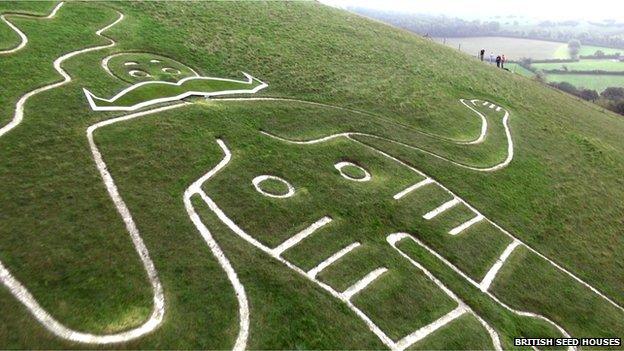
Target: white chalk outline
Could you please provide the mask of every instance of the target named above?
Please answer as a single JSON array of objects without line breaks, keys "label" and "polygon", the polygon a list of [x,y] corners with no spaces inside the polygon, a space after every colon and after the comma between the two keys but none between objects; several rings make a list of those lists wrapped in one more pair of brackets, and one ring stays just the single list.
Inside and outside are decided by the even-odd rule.
[{"label": "white chalk outline", "polygon": [[491,284],[495,278],[497,274],[513,251],[520,245],[520,242],[514,239],[506,248],[497,260],[494,265],[492,265],[490,269],[479,284],[480,290],[484,291],[488,290]]},{"label": "white chalk outline", "polygon": [[148,73],[142,70],[138,70],[131,70],[127,73],[133,77],[140,78],[142,78],[150,77],[152,76]]},{"label": "white chalk outline", "polygon": [[[350,108],[343,107],[317,102],[291,98],[266,97],[244,98],[219,98],[218,101],[276,101],[295,102],[315,106],[330,108],[366,116],[377,118],[401,127],[415,133],[439,140],[465,145],[478,144],[484,141],[486,137],[486,132],[488,127],[486,117],[478,111],[470,107],[465,101],[465,99],[458,99],[461,103],[479,116],[482,122],[480,134],[474,140],[463,140],[446,137],[424,131],[405,124],[399,123],[382,115],[379,115],[368,112]],[[480,101],[479,100],[471,100],[473,106],[475,101]]]},{"label": "white chalk outline", "polygon": [[[118,333],[98,335],[76,331],[69,328],[62,324],[49,314],[36,300],[23,284],[16,279],[0,261],[0,280],[14,297],[23,304],[39,323],[43,325],[47,330],[61,338],[77,342],[95,344],[108,344],[124,342],[138,338],[155,330],[162,322],[165,310],[165,303],[163,289],[154,265],[135,225],[130,212],[120,195],[114,182],[92,138],[92,132],[101,126],[111,124],[106,121],[95,124],[87,129],[87,136],[93,157],[108,192],[129,233],[135,248],[141,260],[152,288],[153,296],[153,310],[148,320],[138,327]],[[70,52],[59,57],[52,63],[55,70],[62,76],[64,80],[32,90],[21,97],[16,104],[15,113],[11,122],[0,129],[0,137],[19,125],[23,119],[23,113],[24,105],[30,97],[42,92],[59,87],[72,81],[71,76],[63,70],[62,63],[68,59],[80,54],[114,46],[116,42],[102,33],[124,19],[123,13],[117,12],[118,19],[95,32],[96,35],[109,40],[109,44],[90,47]],[[61,2],[49,16],[51,17],[63,6]],[[154,110],[148,113],[158,112]],[[130,118],[126,116],[124,120]]]},{"label": "white chalk outline", "polygon": [[[566,274],[608,302],[619,310],[624,311],[624,308],[600,291],[571,272],[515,236],[485,216],[479,211],[471,205],[459,197],[453,192],[440,183],[434,180],[435,184],[440,187],[450,195],[459,199],[461,203],[470,209],[476,215],[482,215],[484,219],[510,238],[519,242],[531,252],[548,262],[562,272]],[[432,178],[423,172],[377,148],[365,143],[351,137],[353,135],[361,135],[365,133],[342,133],[334,134],[316,139],[301,141],[288,139],[274,135],[264,131],[259,131],[264,135],[288,143],[299,145],[307,145],[320,143],[332,140],[341,137],[346,138],[362,145],[406,167],[425,178]],[[510,162],[513,157],[513,143],[510,130],[508,126],[509,112],[505,109],[505,116],[503,120],[506,127],[506,131],[508,142],[508,157],[503,163],[487,168],[472,168],[475,170],[490,172],[506,167]],[[297,102],[301,100],[276,98],[227,98],[217,100],[220,101],[293,101]],[[451,163],[464,168],[471,168],[453,161],[447,160]],[[309,104],[331,107],[330,105],[308,102]],[[421,152],[431,153],[425,150]]]},{"label": "white chalk outline", "polygon": [[[482,290],[479,284],[442,256],[412,235],[407,233],[393,233],[386,238],[393,248],[409,261],[418,267],[422,267],[421,265],[396,246],[396,243],[404,239],[410,239],[433,255],[454,271],[489,297],[491,298],[504,308],[513,313],[522,316],[530,317],[542,320],[550,324],[554,327],[565,337],[570,338],[570,334],[564,329],[556,323],[542,315],[530,312],[516,310],[510,307],[498,299],[497,297],[487,290]],[[576,350],[575,346],[569,346],[568,350]]]},{"label": "white chalk outline", "polygon": [[[277,255],[269,248],[260,243],[246,233],[224,214],[221,210],[200,188],[199,194],[211,210],[216,214],[219,219],[238,235],[255,246],[259,248],[288,266],[292,269],[316,283],[335,297],[340,299],[365,322],[369,329],[375,334],[389,347],[396,350],[400,348],[402,344],[396,343],[393,341],[380,329],[360,310],[352,304],[339,293],[329,286],[317,280],[313,274],[307,273]],[[590,287],[590,289],[617,307],[622,309],[607,297],[572,274],[541,254],[514,237],[506,231],[488,219],[483,217],[507,235],[517,240],[517,242],[523,245],[558,268],[574,278],[575,280],[579,281],[585,286]],[[390,158],[404,165],[425,177],[425,179],[429,178],[423,173],[411,167],[399,160],[375,148],[351,138],[349,138]],[[485,326],[493,340],[497,340],[493,345],[499,344],[498,336],[494,330],[489,327],[486,322],[477,316],[481,323]],[[225,153],[226,157],[221,165],[221,168],[227,164],[231,155],[224,143],[221,146]],[[499,301],[494,297],[498,302],[514,312],[528,316],[539,316],[539,315],[527,312],[513,310]],[[460,198],[459,198],[462,203],[466,205],[478,215],[480,215],[479,212]],[[237,289],[237,295],[239,298],[239,305],[244,306],[240,301],[241,293],[238,290],[244,289],[241,284],[239,289]],[[440,186],[449,193],[455,196],[452,192],[434,180],[433,182]],[[563,329],[556,325],[558,330],[563,331],[564,336],[568,334]],[[469,277],[455,267],[464,277],[470,279]],[[252,100],[266,100],[263,98],[249,98]],[[226,99],[231,101],[236,100],[248,100],[236,98],[234,99]],[[419,340],[419,339],[410,343],[410,345]],[[241,324],[243,324],[243,318],[241,318]],[[326,138],[327,141],[333,138]],[[235,271],[231,273],[235,276]],[[241,316],[245,315],[242,311]],[[330,264],[336,261],[328,262]],[[248,318],[248,309],[246,315]],[[439,320],[433,323],[439,323]],[[450,264],[447,260],[445,263]],[[241,327],[241,332],[244,330]],[[418,330],[415,335],[418,334]]]},{"label": "white chalk outline", "polygon": [[90,47],[70,52],[59,57],[53,62],[53,67],[63,78],[63,80],[37,88],[27,93],[20,98],[16,104],[14,115],[12,120],[0,129],[0,137],[19,125],[23,119],[24,111],[24,107],[29,98],[42,92],[62,86],[72,81],[71,77],[62,67],[63,62],[75,56],[85,53],[112,47],[117,43],[112,39],[102,34],[105,31],[123,20],[124,15],[117,11],[118,17],[115,21],[95,32],[96,35],[109,40],[109,44]]},{"label": "white chalk outline", "polygon": [[[279,140],[295,144],[306,145],[319,143],[338,138],[347,138],[358,141],[353,136],[361,136],[368,137],[392,143],[416,150],[463,168],[475,171],[486,172],[491,172],[499,170],[510,164],[513,159],[514,153],[514,148],[509,125],[509,112],[504,108],[504,115],[502,119],[502,123],[504,127],[507,141],[507,156],[502,162],[488,167],[476,167],[457,162],[440,155],[422,148],[373,134],[357,132],[345,132],[328,135],[320,138],[299,141],[280,137],[276,135],[263,131],[261,133]],[[314,102],[308,102],[303,100],[280,98],[220,98],[219,101],[287,101],[304,103],[331,108],[339,109],[359,113],[363,113],[357,111]],[[439,138],[441,139],[467,145],[479,143],[486,139],[484,135],[476,140],[471,142],[465,142],[450,140],[443,138]],[[487,129],[487,122],[482,114],[465,103],[464,99],[459,99],[464,105],[481,116],[485,122],[482,131]],[[473,104],[477,100],[470,100]],[[431,136],[430,134],[422,133]]]},{"label": "white chalk outline", "polygon": [[245,290],[230,262],[197,213],[191,201],[192,196],[198,195],[203,199],[208,197],[201,188],[201,186],[229,163],[231,159],[231,154],[225,143],[221,139],[217,139],[217,143],[224,153],[223,159],[212,169],[190,185],[184,192],[184,203],[188,214],[223,269],[226,273],[235,291],[239,306],[239,332],[232,350],[241,351],[245,349],[249,333],[250,316],[249,305]]},{"label": "white chalk outline", "polygon": [[[217,216],[222,221],[232,230],[244,239],[268,253],[275,258],[281,261],[292,269],[305,276],[309,279],[315,282],[334,295],[342,300],[366,323],[370,330],[378,336],[386,345],[395,350],[400,350],[402,346],[407,347],[411,345],[437,329],[454,318],[448,318],[445,316],[426,327],[431,327],[431,331],[427,333],[420,330],[413,333],[396,343],[388,337],[362,312],[358,308],[351,304],[349,300],[352,294],[339,293],[323,283],[315,279],[315,275],[303,271],[280,257],[280,253],[268,248],[243,231],[221,211],[215,203],[200,189],[194,194],[199,194],[209,207]],[[237,340],[236,347],[241,346],[241,340],[246,340],[248,332],[248,321],[247,322],[247,328],[245,328],[245,315],[248,320],[249,311],[244,293],[244,288],[240,283],[236,277],[235,271],[231,267],[231,266],[221,251],[220,253],[230,267],[230,272],[228,272],[228,276],[235,287],[239,301],[241,320],[241,327],[239,337]],[[224,143],[219,140],[220,144],[226,155],[224,159],[213,172],[209,172],[209,176],[204,178],[202,182],[197,181],[196,183],[200,184],[204,182],[211,176],[226,165],[231,157],[231,155]],[[481,323],[485,326],[493,340],[499,343],[496,332],[477,316]],[[203,224],[199,225],[194,219],[194,222],[200,231],[208,231]],[[463,315],[457,310],[452,310],[451,314]],[[193,220],[193,211],[188,213]],[[378,150],[387,157],[392,157]],[[560,330],[566,333],[563,329],[555,325]],[[377,150],[363,143],[362,144],[375,150]],[[246,302],[241,304],[241,298]],[[521,312],[530,315],[534,315],[527,312]],[[156,110],[152,110],[148,113],[156,112]]]},{"label": "white chalk outline", "polygon": [[[405,348],[410,346],[434,332],[441,327],[464,313],[458,313],[457,309],[461,309],[465,312],[470,312],[484,327],[488,332],[492,340],[493,345],[496,350],[502,350],[498,333],[481,317],[475,312],[451,290],[428,270],[423,266],[396,248],[396,243],[404,238],[402,233],[395,233],[387,236],[386,241],[414,266],[420,270],[436,285],[447,294],[450,298],[456,302],[458,306],[448,314],[430,324],[407,336],[398,343],[406,344]],[[449,314],[455,315],[455,318],[449,318]]]},{"label": "white chalk outline", "polygon": [[[272,249],[261,243],[242,229],[231,219],[223,211],[203,190],[199,189],[197,191],[209,208],[218,218],[224,224],[233,232],[244,240],[253,245],[309,280],[315,283],[347,305],[356,315],[362,319],[370,330],[387,346],[392,350],[401,351],[433,332],[445,324],[462,315],[469,307],[458,299],[450,290],[445,287],[423,267],[419,266],[429,277],[433,277],[434,281],[439,286],[448,294],[455,297],[461,310],[452,310],[446,315],[410,334],[396,342],[388,336],[364,313],[351,302],[352,297],[364,289],[373,281],[388,270],[384,266],[371,272],[343,292],[338,292],[328,285],[318,280],[315,274],[307,273],[281,256],[282,250]],[[488,331],[496,350],[501,350],[499,337],[495,330],[484,320],[473,312],[473,314]],[[350,249],[343,249],[318,265],[323,269],[360,244],[359,243]],[[225,167],[231,159],[231,152],[224,143],[219,143],[225,155],[219,165],[219,169]],[[303,235],[296,234],[294,241],[298,242],[312,233],[307,233]],[[328,222],[327,217],[323,217],[319,222]],[[309,271],[314,273],[315,269]],[[335,256],[339,258],[331,259]]]},{"label": "white chalk outline", "polygon": [[153,310],[148,320],[138,327],[124,332],[104,335],[97,335],[75,331],[65,326],[55,319],[43,308],[23,285],[0,263],[0,279],[8,289],[46,329],[61,338],[77,342],[93,344],[108,344],[126,342],[140,337],[153,331],[162,323],[165,311],[165,299],[162,285],[159,279],[157,271],[146,247],[135,224],[129,209],[123,200],[94,140],[93,133],[99,128],[118,122],[183,106],[183,104],[167,106],[162,108],[119,117],[97,123],[87,128],[87,137],[94,161],[109,195],[122,219],[145,269],[153,291]]},{"label": "white chalk outline", "polygon": [[[184,105],[180,104],[129,115],[98,123],[88,128],[87,136],[95,162],[109,194],[122,218],[131,237],[134,245],[146,271],[153,290],[154,309],[148,320],[140,326],[120,333],[104,335],[97,335],[75,331],[64,326],[43,309],[29,291],[10,272],[0,261],[0,279],[12,293],[44,327],[54,334],[64,339],[78,342],[94,344],[108,344],[125,342],[138,338],[155,330],[162,322],[165,311],[165,303],[163,289],[152,261],[135,225],[129,210],[123,201],[93,139],[92,133],[97,128],[121,121],[178,107]],[[118,17],[115,21],[95,32],[96,35],[109,40],[109,44],[90,47],[70,52],[59,57],[53,62],[54,69],[62,76],[64,80],[32,90],[21,97],[17,102],[13,119],[6,125],[0,128],[0,137],[12,130],[22,122],[24,115],[24,106],[30,97],[45,91],[59,87],[72,81],[71,77],[62,67],[63,62],[77,55],[114,46],[117,42],[102,33],[123,20],[124,15],[117,11]],[[242,285],[237,280],[236,275],[232,276],[233,270],[224,256],[220,257],[218,253],[219,247],[208,244],[211,249],[228,275],[236,290],[241,310],[241,329],[234,349],[244,349],[248,332],[248,309],[242,308],[247,305],[244,290],[240,291]],[[16,48],[0,52],[4,54],[13,53],[24,47],[28,41],[26,35],[10,22],[2,14],[1,18],[22,38],[22,42]],[[46,18],[52,18],[65,2],[60,2]],[[7,14],[12,16],[31,17],[39,17],[29,15]],[[208,243],[209,241],[204,232],[198,228]],[[105,59],[102,64],[104,68],[109,61]]]},{"label": "white chalk outline", "polygon": [[[225,269],[236,290],[240,308],[240,320],[241,326],[239,335],[236,345],[241,345],[241,340],[246,340],[242,344],[246,342],[248,330],[248,322],[249,312],[243,287],[237,279],[234,271],[229,264],[229,269]],[[202,190],[199,194],[213,212],[231,229],[240,236],[257,247],[273,256],[270,249],[261,244],[244,232],[226,216],[222,212]],[[341,299],[364,321],[371,331],[375,334],[388,346],[393,349],[396,349],[396,344],[388,337],[362,312],[348,301]],[[279,257],[274,257],[281,261],[294,270],[320,285],[334,296],[340,299],[339,293],[323,283],[317,280],[312,276]],[[137,113],[120,117],[117,121],[125,120],[143,115],[149,114],[176,107],[182,106],[185,104],[181,104]],[[187,208],[193,221],[204,237],[207,229],[195,219],[192,215],[195,211],[191,211]],[[377,151],[383,155],[403,164],[402,162],[383,152],[367,145],[363,143],[359,142],[365,146]],[[229,152],[223,143],[222,148],[227,152],[221,167],[228,163],[230,156]],[[100,127],[111,123],[105,121]],[[230,262],[220,252],[226,262]],[[418,173],[425,177],[427,176],[414,169]],[[223,259],[220,259],[220,263],[224,266]],[[215,252],[215,245],[210,248]],[[406,166],[411,169],[413,168],[404,164]]]},{"label": "white chalk outline", "polygon": [[308,276],[311,278],[315,278],[318,274],[331,265],[362,244],[358,242],[355,242],[333,254],[325,260],[320,263],[315,267],[307,272]]},{"label": "white chalk outline", "polygon": [[[261,175],[256,177],[252,180],[252,184],[257,191],[265,196],[276,198],[287,198],[293,196],[295,193],[295,188],[287,181],[282,178],[276,176],[270,175]],[[261,189],[260,184],[267,180],[273,180],[278,181],[286,185],[288,191],[284,194],[273,194],[265,191]]]},{"label": "white chalk outline", "polygon": [[[87,136],[94,160],[109,194],[122,218],[130,235],[136,250],[146,270],[153,292],[154,309],[148,320],[139,327],[119,333],[104,335],[97,335],[75,331],[65,326],[52,317],[36,300],[24,285],[20,283],[0,261],[0,280],[9,290],[48,331],[64,339],[78,342],[96,344],[108,344],[125,342],[138,338],[155,330],[162,322],[165,311],[165,303],[163,289],[154,265],[135,225],[130,212],[120,195],[103,159],[93,139],[93,132],[97,129],[115,123],[132,119],[146,115],[184,106],[185,102],[172,105],[122,116],[97,123],[87,128]],[[241,350],[245,348],[249,330],[249,313],[248,304],[244,289],[231,265],[195,212],[189,197],[198,192],[190,192],[185,194],[185,205],[191,219],[226,273],[235,290],[239,304],[240,328],[234,349]],[[111,43],[107,45],[92,47],[68,53],[54,61],[54,67],[64,78],[62,82],[54,83],[34,90],[21,97],[16,106],[16,116],[10,124],[0,129],[0,137],[20,123],[23,117],[23,107],[28,98],[40,92],[58,87],[71,81],[71,77],[61,67],[62,62],[78,54],[116,45],[115,41],[107,37]],[[119,22],[124,18],[123,14],[118,12],[119,18],[109,25],[97,31],[97,36]],[[218,169],[199,179],[204,181],[214,174]],[[188,189],[195,190],[200,185],[192,186]]]},{"label": "white chalk outline", "polygon": [[20,13],[7,13],[0,15],[0,19],[6,23],[20,38],[20,43],[15,47],[11,49],[0,50],[0,55],[14,53],[20,50],[25,47],[28,42],[28,37],[16,26],[5,17],[7,16],[36,19],[50,19],[54,18],[59,9],[64,5],[63,0],[57,4],[47,16],[34,15],[30,14]]},{"label": "white chalk outline", "polygon": [[[55,60],[54,65],[55,69],[64,77],[64,80],[60,82],[48,85],[38,89],[36,89],[24,95],[18,102],[16,106],[16,112],[13,120],[6,126],[0,129],[0,136],[4,135],[7,132],[12,129],[20,123],[23,117],[23,106],[28,98],[40,92],[58,87],[71,81],[71,77],[63,70],[61,66],[62,62],[76,55],[86,52],[108,47],[115,45],[115,42],[111,39],[105,36],[103,36],[111,41],[110,45],[98,46],[89,48],[69,53],[62,56]],[[508,141],[508,155],[506,161],[501,164],[497,165],[493,167],[484,169],[482,168],[476,168],[467,166],[448,160],[448,161],[456,164],[456,165],[465,167],[471,169],[482,171],[490,171],[499,169],[504,167],[510,162],[513,157],[513,145],[509,129],[507,122],[508,118],[508,113],[505,109],[506,114],[503,119],[503,123],[505,127],[506,132]],[[561,270],[565,272],[584,285],[589,288],[600,296],[606,299],[610,302],[615,306],[621,309],[623,308],[618,305],[600,292],[571,273],[558,265],[552,261],[530,247],[523,243],[521,243],[525,246],[530,250],[534,252]],[[381,337],[379,333],[384,334],[380,330],[377,332],[375,329],[374,324],[360,311],[358,314],[358,310],[354,305],[352,309],[356,309],[355,313],[357,314],[366,322],[370,329],[382,339],[382,341],[386,342],[382,336]],[[470,142],[456,141],[459,143],[472,143],[481,142],[485,138],[485,134],[483,131],[487,129],[487,122],[482,124],[482,132],[479,137],[474,141]],[[117,21],[114,22],[108,26],[96,32],[96,34],[101,36],[102,32],[111,27],[123,19],[123,14],[119,13],[120,16]],[[159,109],[149,110],[151,111],[145,111],[144,115],[147,114],[162,111],[168,108],[174,108],[179,106],[183,106],[183,104],[179,105],[175,105]],[[118,119],[119,121],[123,120],[127,120],[129,116],[135,116],[131,118],[134,118],[143,115],[143,113],[139,113],[123,116]],[[9,279],[13,278],[8,271],[4,270],[2,275],[3,283],[5,279]],[[226,272],[228,272],[228,276],[232,281],[232,273],[235,278],[236,274],[230,265],[231,274],[226,268]],[[239,300],[239,304],[241,305],[241,309],[243,309],[241,301],[241,295],[240,291],[236,288],[236,284],[234,284],[237,291],[237,297]],[[381,151],[362,143],[364,145],[383,154],[384,156],[392,158],[392,157],[386,154]],[[241,312],[241,333],[243,333],[244,331],[242,327],[245,318]],[[104,179],[104,174],[108,174],[108,172],[106,168],[102,169],[99,169]],[[273,98],[271,99],[257,99],[260,100],[284,100],[297,101],[293,99],[277,99]],[[198,194],[206,201],[207,197],[203,191]],[[235,348],[240,346],[241,335],[240,333],[237,342]],[[495,226],[508,235],[511,236],[511,235],[498,226],[492,222]],[[107,188],[109,192],[114,201],[115,201],[111,188]],[[406,145],[406,146],[421,150],[426,153],[427,151],[412,146]],[[347,133],[353,135],[366,135],[362,133]],[[230,161],[228,160],[223,163],[218,164],[222,167]],[[92,147],[92,151],[97,163],[96,153]],[[118,206],[118,210],[123,217],[122,209]],[[148,252],[146,248],[144,254],[149,258]],[[419,132],[426,135],[435,136],[425,132]],[[225,150],[226,150],[225,144],[219,145]],[[200,231],[202,232],[199,225],[194,222]],[[431,154],[439,158],[445,159],[432,153]],[[349,135],[345,135],[349,138],[357,142],[357,140],[350,138]],[[102,343],[117,342],[115,341],[107,341]],[[380,138],[382,137],[371,135],[366,136],[370,136]],[[305,272],[301,271],[300,273],[306,276]],[[104,123],[101,126],[107,125],[111,123]],[[242,291],[242,295],[244,298],[244,288]],[[28,295],[32,298],[33,297],[26,291],[27,295]],[[444,137],[440,137],[436,136],[437,138],[445,139]],[[228,264],[230,262],[223,256]],[[18,34],[21,33],[18,28],[17,30]],[[248,80],[254,77],[248,76]],[[301,101],[300,102],[310,103],[312,102]],[[314,103],[313,104],[323,105],[325,104]],[[62,5],[57,5],[57,7],[56,10]],[[469,207],[475,211],[471,206],[466,204]],[[104,336],[110,339],[111,336]],[[334,106],[326,105],[324,106],[329,106],[335,108]],[[240,99],[243,100],[252,100],[250,99]],[[242,286],[239,281],[240,289]],[[164,300],[163,302],[163,311],[164,309]],[[495,110],[499,111],[500,107]],[[387,140],[389,141],[395,142],[389,139]],[[210,206],[210,202],[206,202]],[[247,311],[247,319],[248,317],[248,309]],[[127,227],[129,222],[126,222]],[[17,283],[18,285],[22,285],[18,282]],[[7,22],[5,18],[5,22],[10,23],[11,22]],[[319,282],[320,286],[323,284]],[[100,336],[93,336],[97,338]],[[437,181],[436,183],[441,186]],[[210,248],[213,249],[213,254],[214,252],[213,247]],[[105,166],[102,160],[102,164]],[[119,199],[123,202],[119,196]],[[349,304],[347,300],[347,306]],[[244,339],[246,341],[246,335]],[[488,104],[486,102],[484,105]],[[361,111],[357,113],[362,113]],[[210,178],[208,176],[206,179]],[[112,177],[110,179],[112,182]],[[114,187],[114,182],[112,184]],[[448,191],[445,187],[444,189]],[[116,335],[121,335],[120,333]],[[12,26],[9,24],[9,26],[14,27]],[[97,147],[94,148],[97,150]],[[96,152],[99,154],[99,151]],[[138,253],[141,255],[141,252]],[[95,125],[90,127],[94,127]],[[215,173],[217,169],[216,168]],[[106,185],[106,179],[105,182]],[[218,246],[215,247],[218,248]],[[4,266],[1,267],[4,268]]]},{"label": "white chalk outline", "polygon": [[177,75],[181,74],[181,72],[180,70],[169,67],[165,67],[161,69],[162,71],[162,72],[173,75]]},{"label": "white chalk outline", "polygon": [[[158,81],[143,81],[132,85],[124,89],[109,99],[101,98],[96,96],[87,89],[83,88],[84,93],[90,106],[93,111],[134,111],[144,107],[162,103],[180,100],[190,96],[202,96],[206,97],[237,94],[253,94],[269,86],[260,80],[242,71],[247,80],[237,80],[224,78],[193,76],[184,78],[176,82]],[[137,103],[130,106],[98,106],[96,101],[100,101],[112,103],[124,96],[126,94],[142,86],[155,84],[176,86],[180,86],[186,82],[193,80],[222,81],[253,85],[254,81],[261,83],[252,89],[241,89],[217,91],[211,92],[193,91],[189,91],[173,96],[158,98]]]},{"label": "white chalk outline", "polygon": [[[464,99],[460,99],[460,102],[465,106],[478,115],[481,119],[481,129],[480,134],[478,138],[472,141],[464,142],[458,142],[458,144],[461,144],[470,145],[482,143],[485,139],[487,134],[488,124],[486,117],[482,113],[468,105],[465,101]],[[474,106],[477,100],[471,100],[471,102]]]},{"label": "white chalk outline", "polygon": [[289,238],[279,245],[272,250],[273,254],[280,257],[282,253],[296,245],[303,240],[318,230],[333,221],[329,216],[324,216],[303,230]]},{"label": "white chalk outline", "polygon": [[398,200],[404,197],[415,190],[419,189],[419,188],[428,184],[434,183],[434,180],[430,178],[425,178],[425,179],[414,184],[410,186],[398,193],[393,196],[394,200]]},{"label": "white chalk outline", "polygon": [[[359,317],[363,320],[371,332],[373,332],[385,345],[394,350],[396,343],[391,339],[358,308],[350,301],[344,297],[341,293],[307,273],[297,266],[282,257],[271,248],[261,243],[256,239],[241,228],[221,210],[221,208],[200,188],[195,191],[199,194],[208,207],[217,217],[222,222],[233,232],[241,238],[267,254],[285,265],[302,276],[316,284],[322,288],[330,294],[344,303]],[[231,159],[231,152],[224,143],[219,143],[225,156],[219,164],[222,168],[226,166]]]},{"label": "white chalk outline", "polygon": [[[124,116],[101,122],[91,126],[87,130],[87,136],[96,165],[108,192],[124,222],[145,269],[153,291],[153,310],[148,320],[138,327],[118,333],[103,335],[97,335],[75,331],[63,325],[43,309],[24,285],[20,283],[0,261],[0,280],[8,289],[47,330],[61,338],[77,342],[92,344],[109,344],[125,342],[138,338],[152,332],[162,323],[166,307],[162,285],[159,280],[157,271],[141,238],[129,210],[123,201],[93,139],[92,133],[96,129],[116,122],[123,121],[145,115],[183,106],[185,104],[178,104]],[[118,17],[115,21],[95,32],[96,35],[109,40],[109,44],[90,47],[70,52],[59,57],[53,63],[54,69],[62,76],[64,80],[32,90],[21,97],[16,104],[14,117],[9,123],[0,129],[0,137],[12,130],[22,122],[24,115],[24,106],[30,97],[45,91],[59,87],[72,81],[71,77],[62,67],[63,62],[77,55],[114,46],[117,42],[102,33],[122,21],[125,15],[117,11]],[[245,348],[249,326],[249,314],[246,297],[233,269],[217,245],[210,242],[210,237],[199,225],[195,223],[213,253],[226,272],[235,289],[240,308],[240,331],[233,349],[240,350]],[[60,3],[50,15],[51,18],[64,3]],[[15,52],[25,45],[27,40],[24,35],[25,41],[22,46],[10,51]]]},{"label": "white chalk outline", "polygon": [[484,216],[480,214],[477,214],[476,216],[469,220],[450,230],[449,234],[453,235],[457,235],[469,228],[473,225],[483,220]]},{"label": "white chalk outline", "polygon": [[[440,328],[465,314],[469,312],[466,305],[461,305],[444,315],[435,321],[413,332],[397,342],[397,348],[403,350],[428,336],[436,331]],[[490,333],[495,351],[496,350],[503,350],[500,346],[495,343],[495,340]],[[489,334],[491,330],[487,330]],[[496,334],[496,335],[498,339],[498,334]]]},{"label": "white chalk outline", "polygon": [[341,294],[345,299],[350,300],[356,295],[365,289],[373,282],[389,270],[384,267],[380,267],[368,273],[363,277],[359,280],[354,283],[344,291]]},{"label": "white chalk outline", "polygon": [[[371,175],[367,170],[360,166],[351,162],[343,161],[336,163],[334,166],[338,171],[343,178],[353,181],[360,182],[366,182],[371,180],[372,179]],[[363,172],[364,172],[364,176],[361,178],[354,178],[346,174],[343,170],[343,168],[349,166],[355,167],[359,169]]]},{"label": "white chalk outline", "polygon": [[461,203],[459,199],[455,197],[450,200],[445,202],[434,209],[428,212],[422,216],[425,220],[430,220],[434,218],[440,214],[452,208]]}]

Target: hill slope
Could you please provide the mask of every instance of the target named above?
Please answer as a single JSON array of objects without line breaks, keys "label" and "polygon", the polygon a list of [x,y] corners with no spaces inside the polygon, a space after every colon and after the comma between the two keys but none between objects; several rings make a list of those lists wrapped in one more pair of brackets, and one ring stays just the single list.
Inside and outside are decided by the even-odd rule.
[{"label": "hill slope", "polygon": [[[623,119],[536,83],[480,63],[450,49],[379,23],[314,3],[69,3],[50,19],[7,16],[29,39],[18,52],[0,54],[0,67],[5,78],[0,95],[0,273],[0,347],[69,348],[116,341],[129,348],[378,348],[479,348],[510,347],[514,336],[621,336],[624,331],[623,174],[624,168]],[[132,65],[150,62],[170,60],[182,74],[239,79],[243,70],[269,86],[243,98],[272,97],[266,100],[187,99],[188,105],[167,100],[171,107],[142,113],[92,111],[82,89],[108,99],[134,84],[167,71],[132,73]],[[55,4],[0,4],[0,12],[26,12],[46,16]],[[20,37],[2,28],[0,46],[9,49],[19,45]],[[292,198],[281,181],[265,182],[258,175],[274,175],[294,186]],[[167,98],[167,89],[152,89],[145,99]],[[509,254],[499,271],[491,269],[504,252]],[[306,145],[295,142],[342,135]],[[345,254],[334,262],[324,261],[340,251]],[[59,64],[64,76],[51,63],[65,55]],[[427,178],[428,186],[410,189]],[[115,67],[115,53],[125,58]],[[483,286],[490,271],[493,279]]]}]

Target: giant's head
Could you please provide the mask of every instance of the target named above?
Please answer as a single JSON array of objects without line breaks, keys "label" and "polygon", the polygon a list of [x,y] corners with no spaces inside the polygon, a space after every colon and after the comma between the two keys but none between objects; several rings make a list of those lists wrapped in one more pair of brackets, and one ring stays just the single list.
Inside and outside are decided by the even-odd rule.
[{"label": "giant's head", "polygon": [[82,88],[91,108],[98,111],[132,111],[149,106],[169,102],[177,101],[190,96],[212,96],[234,94],[253,94],[265,88],[267,84],[243,72],[244,80],[200,76],[195,70],[188,66],[170,58],[155,54],[134,52],[114,54],[103,59],[102,64],[103,69],[110,75],[130,83],[130,86],[116,93],[110,98],[100,97],[90,92],[87,88]]}]

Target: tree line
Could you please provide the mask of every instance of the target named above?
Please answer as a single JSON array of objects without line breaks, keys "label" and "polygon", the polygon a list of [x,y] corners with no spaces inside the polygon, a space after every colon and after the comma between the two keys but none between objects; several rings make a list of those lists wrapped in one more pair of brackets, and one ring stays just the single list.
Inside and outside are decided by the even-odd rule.
[{"label": "tree line", "polygon": [[569,83],[565,82],[561,82],[557,83],[549,83],[549,85],[555,88],[578,97],[584,100],[590,101],[619,114],[624,115],[624,88],[618,87],[609,87],[599,94],[595,90],[587,89],[580,89]]},{"label": "tree line", "polygon": [[572,40],[578,40],[584,44],[617,48],[624,48],[624,22],[609,21],[601,22],[603,27],[618,29],[609,33],[602,31],[591,31],[575,29],[581,23],[577,21],[563,21],[559,22],[545,21],[537,24],[529,29],[512,29],[520,24],[511,18],[507,18],[503,24],[498,21],[465,20],[460,18],[422,14],[412,14],[375,10],[357,7],[350,7],[349,10],[369,17],[377,19],[422,35],[433,37],[458,37],[481,36],[502,36],[564,42],[568,42]]}]

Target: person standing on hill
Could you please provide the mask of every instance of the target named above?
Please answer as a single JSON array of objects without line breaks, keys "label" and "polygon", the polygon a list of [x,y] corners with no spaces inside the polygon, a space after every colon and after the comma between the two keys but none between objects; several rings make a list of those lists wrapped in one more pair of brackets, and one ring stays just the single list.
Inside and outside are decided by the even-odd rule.
[{"label": "person standing on hill", "polygon": [[500,55],[496,57],[496,64],[499,69],[501,66],[501,61],[502,59]]},{"label": "person standing on hill", "polygon": [[504,68],[504,63],[506,62],[506,58],[504,54],[503,54],[501,58],[501,68],[505,69]]},{"label": "person standing on hill", "polygon": [[480,60],[483,61],[484,61],[484,59],[485,49],[481,49],[480,54]]},{"label": "person standing on hill", "polygon": [[491,51],[490,56],[490,64],[493,64],[494,62],[494,55]]}]

